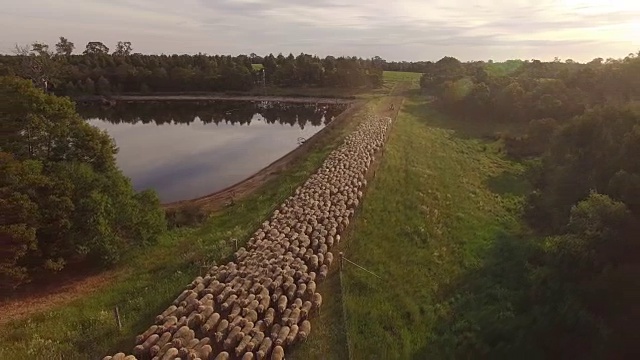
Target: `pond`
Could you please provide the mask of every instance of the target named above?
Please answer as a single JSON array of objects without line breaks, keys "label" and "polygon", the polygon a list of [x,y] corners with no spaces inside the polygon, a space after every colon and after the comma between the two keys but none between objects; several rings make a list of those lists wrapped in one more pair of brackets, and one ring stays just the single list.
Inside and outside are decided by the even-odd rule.
[{"label": "pond", "polygon": [[273,102],[226,101],[209,102],[153,102],[125,103],[105,108],[98,106],[78,106],[78,112],[91,124],[106,131],[115,141],[118,148],[117,162],[124,174],[130,178],[136,190],[155,189],[163,203],[195,198],[224,189],[249,177],[291,151],[319,131],[346,108],[347,104],[294,104]]}]

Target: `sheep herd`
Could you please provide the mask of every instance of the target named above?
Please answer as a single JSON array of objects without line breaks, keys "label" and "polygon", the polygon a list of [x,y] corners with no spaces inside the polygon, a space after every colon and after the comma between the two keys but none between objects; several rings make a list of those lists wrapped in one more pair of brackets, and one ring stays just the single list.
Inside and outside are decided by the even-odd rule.
[{"label": "sheep herd", "polygon": [[311,330],[310,317],[319,313],[323,300],[316,285],[323,281],[336,257],[330,250],[341,241],[340,234],[344,231],[360,202],[367,182],[365,176],[377,151],[383,147],[386,133],[391,123],[391,118],[369,116],[345,140],[343,144],[329,155],[317,172],[295,191],[250,238],[245,246],[235,253],[235,261],[211,268],[204,277],[197,277],[154,322],[145,332],[137,336],[132,356],[121,353],[106,357],[102,360],[118,360],[151,359],[155,360],[196,359],[206,360],[239,359],[284,359],[286,349],[307,339]]}]

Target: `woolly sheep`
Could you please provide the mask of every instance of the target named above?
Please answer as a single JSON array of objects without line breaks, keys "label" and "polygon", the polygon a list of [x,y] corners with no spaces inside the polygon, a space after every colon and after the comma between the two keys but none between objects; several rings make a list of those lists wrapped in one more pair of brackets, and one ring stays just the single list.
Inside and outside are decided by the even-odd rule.
[{"label": "woolly sheep", "polygon": [[256,353],[256,359],[259,360],[265,359],[267,353],[268,354],[271,350],[271,346],[272,348],[273,343],[272,339],[268,337],[265,337],[260,345],[259,349]]},{"label": "woolly sheep", "polygon": [[277,346],[272,350],[271,360],[284,360],[285,352],[284,354],[284,350],[281,346]]}]

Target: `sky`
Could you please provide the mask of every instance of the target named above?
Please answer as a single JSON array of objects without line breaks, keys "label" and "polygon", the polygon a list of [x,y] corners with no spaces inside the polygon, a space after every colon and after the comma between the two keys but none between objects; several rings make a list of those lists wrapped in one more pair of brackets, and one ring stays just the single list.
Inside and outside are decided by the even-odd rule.
[{"label": "sky", "polygon": [[54,45],[60,35],[75,43],[77,50],[82,51],[88,41],[102,41],[113,50],[117,41],[131,41],[135,52],[160,54],[185,53],[230,54],[307,53],[321,55],[373,57],[378,56],[390,61],[438,60],[444,56],[454,56],[463,61],[476,60],[536,59],[551,60],[555,58],[588,61],[594,58],[619,58],[640,51],[640,0],[634,0],[413,0],[0,0],[0,53],[10,53],[16,44],[27,44],[37,40]]}]

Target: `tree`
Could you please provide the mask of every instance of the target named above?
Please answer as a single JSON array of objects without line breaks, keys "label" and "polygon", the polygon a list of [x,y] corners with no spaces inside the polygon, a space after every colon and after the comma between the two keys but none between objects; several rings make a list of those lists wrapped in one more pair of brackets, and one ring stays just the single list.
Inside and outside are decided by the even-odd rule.
[{"label": "tree", "polygon": [[71,42],[64,37],[60,37],[59,42],[55,45],[56,49],[56,54],[59,55],[70,56],[75,48],[75,46],[73,42]]},{"label": "tree", "polygon": [[0,102],[0,122],[5,126],[6,136],[0,138],[0,260],[0,287],[14,287],[28,280],[34,274],[61,270],[68,262],[97,261],[106,265],[118,261],[122,253],[132,247],[153,243],[165,228],[164,216],[155,192],[136,194],[133,190],[130,181],[117,169],[115,161],[116,148],[111,138],[105,133],[91,126],[77,114],[70,100],[49,95],[35,88],[30,81],[12,77],[1,77],[0,82],[0,96],[6,101]]},{"label": "tree", "polygon": [[86,50],[82,53],[86,55],[95,54],[108,54],[109,52],[109,48],[101,42],[89,42],[86,46]]},{"label": "tree", "polygon": [[101,76],[98,80],[96,88],[97,93],[101,95],[106,95],[110,93],[111,91],[111,86],[109,82],[105,77]]},{"label": "tree", "polygon": [[43,43],[35,42],[28,46],[21,46],[16,44],[14,52],[18,57],[20,61],[16,73],[20,76],[30,79],[42,89],[47,92],[50,84],[56,81],[61,73],[63,65],[58,60],[53,57],[53,53],[49,50],[49,46]]},{"label": "tree", "polygon": [[36,233],[36,225],[38,221],[37,205],[25,194],[13,188],[18,185],[32,189],[40,184],[43,180],[41,163],[37,162],[19,162],[10,153],[0,152],[0,289],[14,288],[29,280],[28,268],[19,263],[25,256],[37,248]]},{"label": "tree", "polygon": [[95,83],[91,78],[87,78],[84,83],[83,88],[84,92],[88,94],[95,94],[96,92],[96,88]]},{"label": "tree", "polygon": [[128,56],[130,55],[132,51],[132,47],[131,42],[125,41],[127,42],[118,41],[115,51],[113,53],[114,56]]}]

